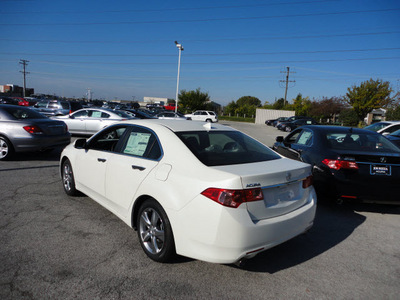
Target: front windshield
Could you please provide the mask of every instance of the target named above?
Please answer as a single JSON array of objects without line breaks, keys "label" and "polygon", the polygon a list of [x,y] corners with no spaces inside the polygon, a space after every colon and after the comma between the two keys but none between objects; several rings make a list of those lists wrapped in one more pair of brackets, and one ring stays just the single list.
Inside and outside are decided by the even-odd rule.
[{"label": "front windshield", "polygon": [[281,157],[266,146],[240,132],[234,131],[192,131],[190,132],[177,132],[176,134],[202,163],[208,166],[217,166],[252,163],[273,160]]}]

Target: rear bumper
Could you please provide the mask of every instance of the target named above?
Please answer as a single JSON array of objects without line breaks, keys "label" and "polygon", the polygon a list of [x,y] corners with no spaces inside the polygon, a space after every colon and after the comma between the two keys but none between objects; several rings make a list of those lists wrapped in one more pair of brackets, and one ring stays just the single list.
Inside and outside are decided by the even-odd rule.
[{"label": "rear bumper", "polygon": [[177,216],[180,221],[172,223],[176,246],[176,250],[178,254],[213,263],[234,263],[243,258],[250,258],[261,252],[280,244],[306,231],[313,225],[316,209],[316,195],[314,189],[310,189],[307,203],[301,207],[289,213],[280,216],[253,222],[245,206],[241,205],[237,209],[224,207],[201,196],[196,199],[180,212],[180,216],[185,216],[185,221]]},{"label": "rear bumper", "polygon": [[324,191],[329,191],[330,195],[327,195],[339,199],[343,199],[351,201],[379,203],[386,204],[400,204],[400,191],[399,178],[394,174],[391,176],[381,176],[383,175],[350,177],[342,174],[333,175],[315,178],[314,183],[316,186],[317,190]]},{"label": "rear bumper", "polygon": [[64,147],[70,143],[71,137],[70,133],[60,136],[35,136],[28,138],[23,138],[13,139],[12,141],[15,152],[27,152],[40,151],[57,147]]}]

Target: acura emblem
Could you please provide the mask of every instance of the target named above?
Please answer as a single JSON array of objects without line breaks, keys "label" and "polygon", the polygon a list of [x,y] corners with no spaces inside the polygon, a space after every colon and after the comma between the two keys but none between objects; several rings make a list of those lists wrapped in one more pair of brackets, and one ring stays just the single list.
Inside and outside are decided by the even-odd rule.
[{"label": "acura emblem", "polygon": [[385,157],[381,157],[380,160],[381,163],[386,163],[386,158]]}]

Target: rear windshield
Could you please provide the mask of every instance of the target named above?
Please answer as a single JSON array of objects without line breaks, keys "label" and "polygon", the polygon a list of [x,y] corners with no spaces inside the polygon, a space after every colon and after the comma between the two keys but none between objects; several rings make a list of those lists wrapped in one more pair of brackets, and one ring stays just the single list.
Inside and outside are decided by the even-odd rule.
[{"label": "rear windshield", "polygon": [[208,166],[216,166],[251,163],[279,159],[280,157],[266,146],[240,132],[230,131],[204,131],[192,132],[176,132],[178,136],[199,160],[204,164]]},{"label": "rear windshield", "polygon": [[131,118],[131,116],[130,116],[126,113],[122,111],[116,110],[112,112],[114,112],[114,113],[123,118]]},{"label": "rear windshield", "polygon": [[357,134],[353,133],[327,133],[326,136],[330,148],[337,150],[346,150],[369,151],[378,151],[376,150],[387,152],[399,152],[399,149],[386,138],[378,134],[371,134],[361,133]]},{"label": "rear windshield", "polygon": [[8,113],[11,117],[18,120],[31,119],[47,119],[47,117],[36,111],[32,109],[15,106],[16,107],[10,107],[6,106],[8,107],[2,107],[2,109]]},{"label": "rear windshield", "polygon": [[389,123],[384,122],[380,122],[378,123],[372,124],[368,126],[364,127],[364,129],[365,129],[377,132],[378,131],[391,124]]}]

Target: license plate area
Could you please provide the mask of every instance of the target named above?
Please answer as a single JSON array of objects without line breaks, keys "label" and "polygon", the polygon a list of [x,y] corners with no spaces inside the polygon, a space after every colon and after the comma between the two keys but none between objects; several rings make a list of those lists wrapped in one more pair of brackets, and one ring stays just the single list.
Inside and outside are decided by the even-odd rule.
[{"label": "license plate area", "polygon": [[380,175],[391,176],[391,166],[389,165],[371,165],[370,170],[370,174],[373,175]]}]

